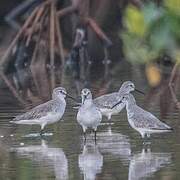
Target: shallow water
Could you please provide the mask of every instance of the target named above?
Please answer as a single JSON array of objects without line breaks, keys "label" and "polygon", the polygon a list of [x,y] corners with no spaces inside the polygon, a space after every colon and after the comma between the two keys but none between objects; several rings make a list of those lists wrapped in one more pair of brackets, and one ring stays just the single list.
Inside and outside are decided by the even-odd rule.
[{"label": "shallow water", "polygon": [[[46,127],[46,133],[43,138],[39,138],[39,126],[27,126],[10,124],[9,121],[16,115],[26,111],[30,108],[38,104],[46,101],[49,97],[49,92],[42,94],[37,94],[37,89],[31,87],[31,93],[25,88],[21,90],[21,98],[26,101],[26,106],[22,106],[21,104],[6,85],[1,82],[0,97],[1,100],[0,105],[0,176],[2,180],[10,179],[15,180],[54,180],[52,179],[63,180],[69,179],[74,180],[79,180],[83,179],[90,180],[96,179],[111,180],[127,180],[125,179],[134,180],[146,179],[161,180],[178,180],[180,176],[180,131],[179,112],[175,107],[170,94],[167,84],[169,75],[164,76],[162,82],[157,88],[151,88],[145,79],[144,68],[135,68],[126,63],[118,63],[116,67],[110,70],[112,72],[111,82],[109,87],[106,85],[110,82],[102,80],[101,73],[90,75],[90,86],[93,92],[94,96],[108,92],[116,91],[124,80],[132,80],[138,89],[143,90],[146,94],[146,96],[134,93],[138,104],[142,107],[150,111],[175,129],[173,133],[158,134],[153,136],[144,143],[140,135],[129,126],[127,119],[125,110],[118,115],[111,118],[113,123],[110,127],[106,122],[106,118],[103,119],[104,123],[98,128],[97,139],[97,145],[94,144],[93,138],[93,134],[88,133],[86,146],[83,143],[83,138],[81,128],[76,121],[76,115],[77,111],[71,107],[75,104],[69,99],[67,108],[62,121]],[[65,76],[64,85],[71,94],[77,97],[74,80],[69,76]],[[49,85],[47,84],[43,87],[48,89]],[[9,79],[14,75],[9,74]]]}]

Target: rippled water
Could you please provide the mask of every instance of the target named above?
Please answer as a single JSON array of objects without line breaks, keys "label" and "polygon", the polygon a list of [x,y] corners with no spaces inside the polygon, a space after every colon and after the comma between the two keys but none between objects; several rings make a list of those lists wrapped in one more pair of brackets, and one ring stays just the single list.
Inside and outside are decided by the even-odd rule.
[{"label": "rippled water", "polygon": [[[60,180],[64,180],[68,179],[77,180],[83,179],[90,180],[96,179],[111,180],[127,179],[132,180],[148,179],[165,180],[179,179],[180,175],[180,130],[179,113],[172,101],[171,95],[167,86],[168,76],[163,77],[162,83],[156,88],[151,88],[145,79],[144,71],[141,67],[136,69],[128,64],[119,63],[112,70],[112,76],[109,81],[105,82],[101,79],[101,72],[91,75],[90,85],[93,92],[94,96],[108,92],[116,91],[124,80],[131,80],[135,82],[137,88],[142,90],[147,94],[144,96],[134,93],[138,104],[142,107],[150,111],[176,130],[172,133],[154,135],[144,144],[139,134],[130,127],[128,123],[125,110],[117,116],[113,116],[112,121],[114,124],[110,126],[103,124],[99,127],[97,137],[97,145],[94,144],[93,135],[89,131],[86,145],[83,144],[83,138],[81,129],[76,121],[76,110],[71,107],[75,104],[68,100],[68,105],[62,121],[46,127],[46,136],[42,139],[38,136],[39,126],[27,126],[10,124],[9,121],[16,115],[26,111],[32,107],[47,100],[49,95],[48,91],[44,90],[44,94],[36,95],[36,89],[27,90],[23,89],[21,93],[22,99],[28,99],[26,106],[22,106],[21,104],[5,84],[1,81],[0,99],[0,179],[4,180],[8,179],[17,180],[44,180],[46,179],[51,180],[55,179]],[[76,92],[74,80],[69,76],[65,77],[64,85],[70,93],[76,96]],[[46,88],[50,85],[45,84],[41,89]],[[10,74],[9,79],[14,75]],[[107,121],[104,117],[103,122]],[[107,85],[111,81],[110,86]],[[25,95],[22,94],[26,91]]]}]

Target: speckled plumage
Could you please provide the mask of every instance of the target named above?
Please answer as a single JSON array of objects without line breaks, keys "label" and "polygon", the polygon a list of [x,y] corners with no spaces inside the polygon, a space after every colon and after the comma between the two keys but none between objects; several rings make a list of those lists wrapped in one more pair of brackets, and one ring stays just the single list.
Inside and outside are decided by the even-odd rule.
[{"label": "speckled plumage", "polygon": [[40,118],[47,115],[49,113],[53,113],[53,112],[55,113],[61,110],[61,101],[55,100],[51,100],[43,104],[41,104],[35,107],[29,111],[23,114],[18,116],[13,119],[14,121],[27,120],[31,120],[35,119]]},{"label": "speckled plumage", "polygon": [[92,128],[95,132],[95,141],[96,139],[96,132],[97,128],[100,123],[102,119],[102,115],[100,111],[94,104],[92,99],[92,95],[90,90],[88,89],[83,89],[81,93],[82,101],[81,107],[79,109],[77,115],[77,119],[78,123],[82,126],[84,134],[86,133],[87,128]]},{"label": "speckled plumage", "polygon": [[102,115],[106,116],[108,119],[109,121],[111,118],[111,116],[117,114],[125,107],[125,103],[121,103],[112,109],[110,108],[115,104],[121,99],[124,94],[126,94],[130,93],[130,92],[135,90],[135,85],[130,81],[125,81],[121,86],[118,92],[116,92],[108,94],[103,95],[93,100],[94,104],[101,110]]},{"label": "speckled plumage", "polygon": [[118,92],[116,92],[108,94],[98,97],[95,99],[93,101],[96,106],[100,108],[111,108],[111,107],[114,103],[119,101],[120,97],[121,97]]},{"label": "speckled plumage", "polygon": [[43,130],[46,125],[54,123],[60,120],[62,117],[64,113],[66,105],[65,96],[66,98],[66,92],[64,88],[61,87],[53,89],[52,100],[42,104],[35,107],[29,111],[25,113],[14,118],[11,122],[17,124],[26,124],[30,125],[34,124],[38,124],[41,126],[41,130]]},{"label": "speckled plumage", "polygon": [[151,133],[155,133],[168,131],[172,130],[172,128],[164,123],[162,122],[152,114],[149,112],[143,109],[137,105],[135,99],[132,94],[127,94],[129,95],[125,95],[122,99],[123,100],[121,101],[126,103],[126,108],[127,112],[128,120],[131,126],[135,129],[140,133],[143,138],[145,135],[150,136]]}]

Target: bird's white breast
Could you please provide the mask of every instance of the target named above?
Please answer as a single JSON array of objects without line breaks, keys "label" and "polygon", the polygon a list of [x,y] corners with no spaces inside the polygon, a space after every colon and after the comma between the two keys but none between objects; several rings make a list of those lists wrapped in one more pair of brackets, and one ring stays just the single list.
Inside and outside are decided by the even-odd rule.
[{"label": "bird's white breast", "polygon": [[100,122],[102,118],[101,112],[99,111],[95,108],[87,108],[81,107],[78,112],[77,117],[77,121],[82,125],[89,127],[97,126]]},{"label": "bird's white breast", "polygon": [[122,103],[118,105],[112,109],[110,107],[108,108],[100,108],[101,113],[106,116],[108,116],[108,114],[110,114],[114,115],[119,113],[125,106],[125,105],[126,104]]}]

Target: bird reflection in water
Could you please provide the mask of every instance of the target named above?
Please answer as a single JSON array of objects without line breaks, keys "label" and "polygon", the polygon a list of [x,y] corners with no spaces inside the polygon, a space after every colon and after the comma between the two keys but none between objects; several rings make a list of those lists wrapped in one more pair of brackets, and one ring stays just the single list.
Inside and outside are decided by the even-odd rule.
[{"label": "bird reflection in water", "polygon": [[122,134],[117,132],[113,132],[111,129],[111,125],[110,127],[109,125],[108,130],[109,131],[103,132],[98,133],[98,147],[100,148],[101,152],[111,157],[120,158],[120,159],[124,165],[130,164],[129,163],[131,155],[131,145],[129,141],[130,141],[128,137],[128,136]]},{"label": "bird reflection in water", "polygon": [[[108,130],[103,132],[98,132],[97,135],[97,146],[102,153],[107,155],[109,157],[120,158],[120,159],[124,165],[130,164],[129,163],[131,156],[131,145],[128,136],[122,134],[117,132],[113,132],[111,129],[111,126],[108,126]],[[93,133],[89,134],[91,135],[88,135],[86,143],[89,144],[94,144],[93,137]]]},{"label": "bird reflection in water", "polygon": [[130,161],[129,170],[128,180],[138,180],[150,177],[156,172],[162,168],[166,166],[171,163],[171,153],[154,153],[149,149],[145,150],[144,148],[142,151],[143,152],[133,155]]},{"label": "bird reflection in water", "polygon": [[79,156],[79,167],[84,176],[84,180],[95,180],[97,175],[97,174],[101,173],[102,168],[103,164],[103,157],[99,150],[98,146],[96,146],[93,142],[92,144],[88,144],[84,145],[83,150],[83,151]]},{"label": "bird reflection in water", "polygon": [[[33,161],[38,162],[42,165],[39,166],[45,166],[43,167],[50,166],[54,171],[54,175],[56,180],[68,180],[68,161],[65,154],[61,148],[56,148],[48,147],[45,140],[41,140],[41,145],[34,145],[23,147],[12,148],[11,150],[12,152],[16,152],[18,156],[22,157],[26,157],[32,160]],[[49,169],[51,169],[50,167]]]}]

